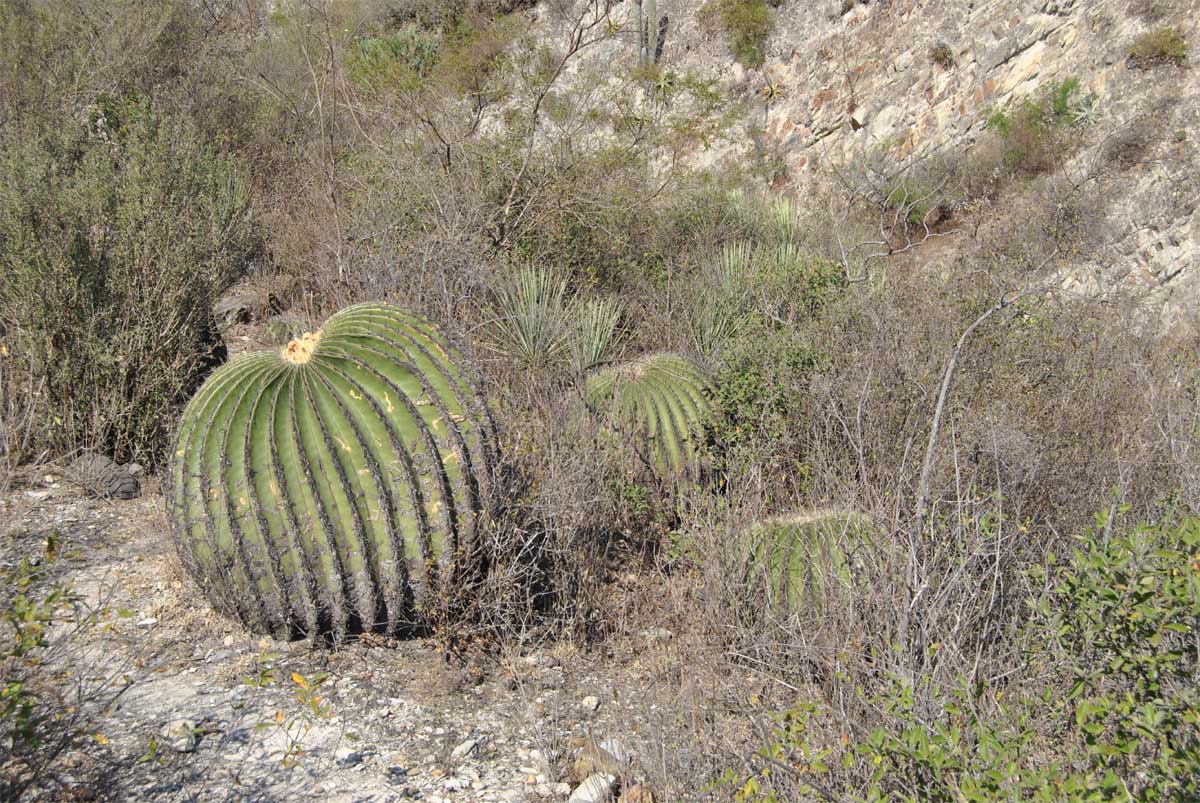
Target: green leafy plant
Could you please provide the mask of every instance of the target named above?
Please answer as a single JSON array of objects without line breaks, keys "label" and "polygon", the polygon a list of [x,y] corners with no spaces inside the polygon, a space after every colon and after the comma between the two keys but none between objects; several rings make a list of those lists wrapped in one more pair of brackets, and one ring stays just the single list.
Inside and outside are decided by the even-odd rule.
[{"label": "green leafy plant", "polygon": [[709,379],[702,369],[686,357],[669,353],[658,353],[641,357],[631,362],[602,369],[588,377],[586,383],[586,400],[589,408],[617,431],[638,436],[646,445],[648,461],[657,472],[670,478],[696,477],[699,467],[698,439],[701,429],[711,414]]},{"label": "green leafy plant", "polygon": [[496,442],[490,418],[464,357],[424,320],[398,307],[362,303],[333,315],[321,330],[292,341],[280,352],[262,352],[239,359],[215,372],[188,405],[181,422],[170,477],[169,507],[181,558],[216,608],[253,628],[281,635],[331,636],[338,643],[354,628],[396,630],[428,624],[437,602],[453,598],[484,555],[479,533],[490,505]]},{"label": "green leafy plant", "polygon": [[14,569],[4,571],[0,576],[11,594],[0,609],[0,624],[7,633],[4,643],[8,646],[0,653],[0,665],[3,669],[3,684],[0,688],[0,733],[11,750],[18,754],[39,749],[46,739],[45,726],[50,719],[62,713],[46,706],[36,685],[28,675],[39,666],[41,653],[49,644],[49,632],[52,625],[73,607],[75,596],[67,586],[53,585],[43,591],[35,584],[42,574],[28,559],[22,559]]},{"label": "green leafy plant", "polygon": [[1080,81],[1072,77],[1045,86],[1040,93],[1013,108],[993,111],[986,119],[985,128],[994,134],[1000,145],[1002,167],[1011,175],[1033,175],[1053,170],[1058,163],[1061,155],[1069,146],[1070,142],[1063,130],[1069,125],[1080,123]]},{"label": "green leafy plant", "polygon": [[109,617],[109,609],[89,609],[71,584],[56,574],[60,548],[59,533],[50,532],[40,555],[20,558],[0,570],[0,799],[21,801],[29,791],[50,792],[61,784],[53,770],[67,751],[84,760],[92,747],[107,744],[108,738],[94,729],[98,712],[112,704],[130,684],[104,674],[85,676],[74,673],[62,659],[75,649],[79,628]]},{"label": "green leafy plant", "polygon": [[[1117,534],[1106,513],[1065,563],[1052,559],[1031,578],[1045,587],[1023,629],[1029,662],[1040,682],[1002,689],[962,677],[943,689],[927,678],[889,678],[867,701],[886,721],[834,746],[818,741],[815,724],[834,713],[821,705],[804,704],[781,714],[751,773],[727,772],[718,780],[740,801],[781,801],[817,791],[818,797],[867,802],[995,803],[999,801],[1141,801],[1194,800],[1200,792],[1200,695],[1194,682],[1200,663],[1200,518],[1168,515],[1156,524]],[[937,700],[939,715],[928,718],[918,700]]]},{"label": "green leafy plant", "polygon": [[1113,534],[1109,514],[1104,514],[1064,566],[1052,560],[1045,576],[1055,585],[1050,595],[1040,603],[1041,624],[1054,647],[1045,658],[1067,668],[1070,685],[1066,698],[1095,772],[1114,772],[1132,800],[1196,799],[1200,794],[1200,692],[1195,681],[1200,668],[1200,519],[1189,517],[1137,528],[1127,533]]},{"label": "green leafy plant", "polygon": [[701,10],[701,19],[711,27],[723,30],[729,38],[731,52],[735,59],[747,67],[758,68],[763,64],[765,56],[765,42],[775,24],[766,0],[708,0]]},{"label": "green leafy plant", "polygon": [[1187,59],[1188,44],[1177,28],[1165,27],[1145,33],[1136,40],[1129,53],[1129,60],[1133,65],[1143,69],[1166,63],[1179,64]]},{"label": "green leafy plant", "polygon": [[347,60],[347,76],[361,87],[378,91],[390,87],[400,88],[417,86],[420,81],[429,77],[437,63],[440,49],[440,40],[436,37],[421,30],[407,29],[386,36],[365,38],[357,41],[350,50]]}]

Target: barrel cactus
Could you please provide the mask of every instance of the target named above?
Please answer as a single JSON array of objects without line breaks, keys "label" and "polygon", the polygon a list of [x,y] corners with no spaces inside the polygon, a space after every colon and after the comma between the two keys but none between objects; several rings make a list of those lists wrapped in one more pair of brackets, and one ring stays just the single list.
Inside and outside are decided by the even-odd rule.
[{"label": "barrel cactus", "polygon": [[283,636],[331,637],[336,643],[358,629],[398,632],[423,622],[433,599],[452,590],[481,558],[479,531],[489,505],[495,455],[494,428],[477,384],[463,356],[424,319],[394,306],[362,303],[334,314],[321,330],[294,339],[278,351],[259,352],[238,359],[214,371],[185,409],[173,455],[168,502],[180,556],[216,608],[255,629]]},{"label": "barrel cactus", "polygon": [[688,358],[673,353],[657,353],[644,356],[627,363],[602,369],[587,377],[585,395],[589,408],[603,416],[618,431],[637,435],[643,439],[656,470],[670,477],[693,475],[698,467],[699,431],[711,414],[709,379],[702,369]]},{"label": "barrel cactus", "polygon": [[844,601],[864,569],[873,559],[872,551],[879,546],[872,523],[862,515],[840,512],[821,512],[778,517],[755,525],[748,530],[741,543],[746,584],[752,592],[765,592],[767,607],[776,612],[820,612],[830,610]]}]

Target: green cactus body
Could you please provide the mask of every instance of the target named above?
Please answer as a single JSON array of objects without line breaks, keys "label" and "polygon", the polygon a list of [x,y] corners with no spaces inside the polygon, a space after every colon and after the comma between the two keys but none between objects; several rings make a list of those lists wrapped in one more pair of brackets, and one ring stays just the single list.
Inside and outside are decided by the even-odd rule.
[{"label": "green cactus body", "polygon": [[434,594],[450,592],[480,554],[477,532],[491,495],[495,431],[476,382],[463,357],[428,322],[398,307],[363,303],[332,315],[320,332],[293,340],[279,352],[262,352],[238,359],[213,373],[184,411],[171,467],[169,504],[180,555],[215,607],[254,628],[280,635],[331,636],[339,642],[354,628],[398,631],[418,624]]},{"label": "green cactus body", "polygon": [[591,375],[586,382],[586,402],[592,410],[608,417],[608,421],[619,431],[635,432],[645,439],[656,469],[671,476],[694,474],[698,467],[697,433],[711,413],[709,380],[703,371],[689,359],[675,354],[659,353],[639,358],[629,363],[605,368]]},{"label": "green cactus body", "polygon": [[865,517],[850,513],[819,513],[780,517],[756,525],[749,530],[742,544],[747,585],[752,589],[765,592],[769,609],[777,611],[808,612],[826,611],[843,599],[868,561],[871,548],[876,545],[873,526]]}]

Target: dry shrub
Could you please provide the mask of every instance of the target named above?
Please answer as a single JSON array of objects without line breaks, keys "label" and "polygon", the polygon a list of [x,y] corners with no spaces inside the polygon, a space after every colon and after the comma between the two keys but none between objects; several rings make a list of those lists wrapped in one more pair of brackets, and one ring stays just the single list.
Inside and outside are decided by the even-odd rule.
[{"label": "dry shrub", "polygon": [[1181,64],[1187,59],[1188,44],[1178,28],[1164,27],[1146,33],[1139,37],[1130,49],[1129,62],[1140,69],[1148,69],[1158,64]]},{"label": "dry shrub", "polygon": [[258,252],[257,231],[249,209],[248,185],[239,165],[210,151],[186,122],[162,114],[147,104],[130,103],[97,112],[90,132],[67,126],[55,133],[5,132],[0,201],[0,334],[10,355],[4,405],[24,409],[11,420],[28,422],[24,433],[9,432],[9,449],[28,457],[47,449],[55,455],[92,445],[118,457],[156,464],[180,403],[219,356],[220,345],[210,312],[217,295],[241,273]]}]

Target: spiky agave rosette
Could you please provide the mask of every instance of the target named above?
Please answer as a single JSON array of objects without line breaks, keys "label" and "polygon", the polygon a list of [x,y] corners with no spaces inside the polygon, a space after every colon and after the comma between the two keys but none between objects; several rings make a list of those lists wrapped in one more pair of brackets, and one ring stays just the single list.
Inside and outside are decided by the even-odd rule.
[{"label": "spiky agave rosette", "polygon": [[700,429],[711,414],[709,381],[702,369],[688,358],[674,353],[657,353],[640,357],[628,363],[604,368],[587,377],[585,397],[589,408],[601,415],[617,430],[641,437],[645,442],[655,469],[670,478],[694,477],[698,470]]},{"label": "spiky agave rosette", "polygon": [[290,341],[283,349],[244,356],[214,372],[186,407],[179,430],[170,474],[169,506],[181,559],[216,608],[255,629],[280,635],[328,636],[340,642],[350,630],[369,629],[397,632],[422,623],[428,606],[438,593],[450,593],[481,557],[479,531],[491,503],[495,445],[494,427],[469,363],[431,324],[413,313],[388,305],[362,304],[337,312],[320,331]]}]

